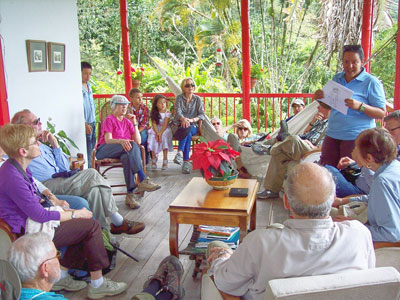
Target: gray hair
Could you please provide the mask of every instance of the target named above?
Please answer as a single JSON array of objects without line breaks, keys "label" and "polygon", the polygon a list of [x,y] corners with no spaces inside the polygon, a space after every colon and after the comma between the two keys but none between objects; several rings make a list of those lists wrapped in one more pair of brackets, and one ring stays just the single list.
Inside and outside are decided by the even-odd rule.
[{"label": "gray hair", "polygon": [[52,241],[49,235],[42,232],[37,232],[39,233],[27,234],[19,238],[14,242],[9,250],[8,260],[14,267],[19,275],[22,283],[32,281],[35,277],[41,264],[50,257],[52,249]]},{"label": "gray hair", "polygon": [[[284,189],[286,195],[290,206],[293,212],[300,216],[311,218],[325,217],[329,215],[335,195],[335,184],[331,173],[325,168],[313,163],[302,163],[293,168],[293,169],[288,175]],[[309,171],[311,166],[314,169],[311,175]]]},{"label": "gray hair", "polygon": [[400,110],[397,110],[393,112],[384,117],[384,121],[386,122],[393,119],[399,121],[400,121]]},{"label": "gray hair", "polygon": [[27,113],[31,113],[31,111],[27,109],[24,109],[24,110],[17,112],[13,117],[11,121],[12,124],[26,124],[29,122],[26,122],[25,117],[25,116]]}]

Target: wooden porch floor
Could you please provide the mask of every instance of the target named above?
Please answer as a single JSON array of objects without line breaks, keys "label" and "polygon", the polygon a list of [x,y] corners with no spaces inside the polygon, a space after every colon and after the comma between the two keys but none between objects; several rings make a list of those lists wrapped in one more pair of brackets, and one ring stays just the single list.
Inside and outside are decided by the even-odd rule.
[{"label": "wooden porch floor", "polygon": [[[142,290],[142,286],[149,276],[155,272],[162,259],[169,255],[169,214],[167,210],[170,204],[192,178],[201,176],[198,171],[194,171],[189,175],[182,174],[179,166],[172,162],[175,152],[171,152],[169,156],[169,168],[166,172],[161,170],[161,155],[157,170],[148,169],[146,174],[163,187],[159,190],[151,193],[146,193],[141,200],[141,207],[136,210],[129,209],[124,203],[124,196],[116,196],[117,205],[121,214],[134,220],[144,222],[146,226],[145,230],[135,235],[129,235],[115,236],[116,240],[120,242],[121,248],[139,260],[139,263],[118,252],[116,268],[105,276],[113,280],[128,282],[129,288],[122,294],[114,297],[110,297],[106,299],[129,299]],[[278,199],[257,201],[257,228],[263,228],[272,222],[282,222],[289,216],[283,208],[282,202]],[[183,280],[186,293],[184,300],[200,300],[200,273],[196,279],[192,278],[194,263],[187,255],[179,255],[185,270]],[[188,244],[192,231],[192,225],[179,225],[179,244],[181,250]],[[107,180],[111,183],[123,183],[122,169],[115,169],[107,172]],[[67,299],[85,299],[87,294],[87,288],[77,293],[63,293]]]}]

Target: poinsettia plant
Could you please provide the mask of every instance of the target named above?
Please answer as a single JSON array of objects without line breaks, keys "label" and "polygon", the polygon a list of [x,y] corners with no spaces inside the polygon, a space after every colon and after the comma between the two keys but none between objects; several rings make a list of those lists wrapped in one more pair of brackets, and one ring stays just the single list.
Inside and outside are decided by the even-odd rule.
[{"label": "poinsettia plant", "polygon": [[229,144],[222,140],[211,141],[207,142],[203,137],[200,137],[202,143],[195,145],[195,149],[190,159],[192,160],[193,164],[193,169],[199,169],[206,180],[212,177],[219,177],[230,176],[236,171],[233,166],[232,163],[235,157],[241,154],[240,153],[232,149]]}]

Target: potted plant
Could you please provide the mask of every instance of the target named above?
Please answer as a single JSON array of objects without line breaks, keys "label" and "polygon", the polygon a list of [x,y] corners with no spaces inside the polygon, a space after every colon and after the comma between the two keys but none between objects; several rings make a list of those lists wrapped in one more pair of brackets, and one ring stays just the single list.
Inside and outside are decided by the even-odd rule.
[{"label": "potted plant", "polygon": [[141,67],[136,69],[132,67],[131,67],[132,85],[133,88],[139,88],[140,84],[140,82],[143,78],[144,77],[144,73],[145,69]]},{"label": "potted plant", "polygon": [[228,189],[231,184],[236,180],[238,173],[232,165],[233,159],[241,153],[235,151],[223,140],[209,141],[208,143],[204,138],[200,137],[201,143],[196,145],[195,144],[195,149],[190,159],[193,161],[193,169],[200,169],[201,172],[208,184],[212,185],[214,189],[220,190],[224,189]]},{"label": "potted plant", "polygon": [[256,65],[252,65],[250,69],[251,75],[250,73],[251,79],[251,88],[254,88],[257,83],[257,81],[261,79],[262,74],[263,70],[261,68],[258,64],[254,64]]}]

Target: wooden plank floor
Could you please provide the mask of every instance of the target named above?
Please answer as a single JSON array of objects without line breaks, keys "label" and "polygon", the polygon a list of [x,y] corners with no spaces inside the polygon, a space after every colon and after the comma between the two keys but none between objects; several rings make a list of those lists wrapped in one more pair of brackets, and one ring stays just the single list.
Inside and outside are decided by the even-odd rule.
[{"label": "wooden plank floor", "polygon": [[[128,290],[122,294],[114,297],[110,297],[106,299],[129,299],[142,290],[142,286],[149,276],[155,272],[162,259],[169,255],[169,215],[167,211],[169,205],[193,177],[200,176],[199,171],[194,171],[189,175],[182,174],[179,166],[172,163],[175,152],[171,152],[169,156],[169,170],[161,171],[161,161],[159,161],[157,170],[148,169],[147,174],[153,181],[162,186],[160,190],[150,193],[146,193],[140,201],[142,206],[136,210],[129,209],[124,203],[125,196],[115,196],[120,214],[134,220],[144,222],[146,226],[145,230],[135,235],[130,236],[126,235],[114,236],[120,243],[122,249],[126,251],[139,260],[138,263],[118,252],[116,268],[105,276],[113,280],[127,282],[129,286]],[[282,201],[278,199],[267,201],[257,201],[257,228],[265,227],[272,222],[281,222],[287,218],[287,214],[283,208]],[[184,300],[200,300],[200,273],[196,279],[192,278],[194,263],[187,255],[180,255],[180,260],[184,266],[185,272],[183,278],[186,293]],[[192,225],[179,225],[179,241],[180,249],[184,248],[189,242],[192,231]],[[107,180],[111,183],[123,183],[122,169],[112,169],[107,174]],[[86,299],[87,289],[75,293],[64,293],[65,297],[73,300]],[[122,192],[124,188],[119,188]]]}]

